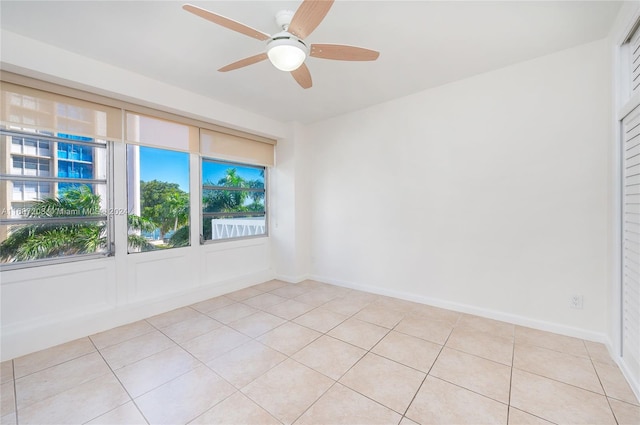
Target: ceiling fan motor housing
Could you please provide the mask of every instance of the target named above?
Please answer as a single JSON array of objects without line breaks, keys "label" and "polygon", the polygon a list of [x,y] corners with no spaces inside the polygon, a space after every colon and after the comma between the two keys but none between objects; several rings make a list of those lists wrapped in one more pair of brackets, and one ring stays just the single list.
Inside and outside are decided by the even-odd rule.
[{"label": "ceiling fan motor housing", "polygon": [[285,45],[293,46],[298,48],[304,51],[307,57],[309,53],[309,48],[303,40],[290,33],[286,31],[282,31],[271,36],[270,40],[267,41],[267,48],[268,50],[276,46]]}]

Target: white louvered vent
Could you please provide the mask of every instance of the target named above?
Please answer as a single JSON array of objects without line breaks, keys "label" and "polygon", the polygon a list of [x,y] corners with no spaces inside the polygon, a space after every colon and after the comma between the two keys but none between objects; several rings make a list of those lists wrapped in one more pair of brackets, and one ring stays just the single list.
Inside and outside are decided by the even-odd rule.
[{"label": "white louvered vent", "polygon": [[623,352],[623,360],[634,376],[640,377],[640,105],[622,120],[622,161],[623,165],[622,186],[622,236],[623,248],[622,268]]},{"label": "white louvered vent", "polygon": [[635,93],[640,92],[640,29],[636,29],[634,34],[629,41],[630,45],[629,53],[630,55],[629,61],[630,65],[630,71],[631,83],[630,85],[632,94]]}]

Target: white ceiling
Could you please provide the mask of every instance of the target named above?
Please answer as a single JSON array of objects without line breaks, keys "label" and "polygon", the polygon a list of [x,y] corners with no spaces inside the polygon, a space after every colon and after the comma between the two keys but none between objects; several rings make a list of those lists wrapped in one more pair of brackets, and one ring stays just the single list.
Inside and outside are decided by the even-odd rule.
[{"label": "white ceiling", "polygon": [[[277,70],[267,61],[228,73],[216,72],[221,66],[264,51],[264,43],[216,25],[182,10],[183,2],[165,1],[44,1],[3,1],[1,5],[1,28],[101,61],[282,121],[297,121],[309,123],[557,51],[606,37],[619,8],[621,2],[603,1],[464,2],[400,1],[336,1],[323,22],[305,41],[312,43],[334,43],[355,45],[381,51],[380,58],[375,62],[343,62],[309,58],[307,64],[312,74],[314,87],[305,91],[288,74]],[[278,32],[274,16],[281,9],[296,9],[301,1],[193,1],[192,3],[269,33]]]}]

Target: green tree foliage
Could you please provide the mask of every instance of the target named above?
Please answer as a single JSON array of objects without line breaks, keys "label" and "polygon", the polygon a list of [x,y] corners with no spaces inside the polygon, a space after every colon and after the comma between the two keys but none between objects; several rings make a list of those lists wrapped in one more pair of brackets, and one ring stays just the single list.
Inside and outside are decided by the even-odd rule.
[{"label": "green tree foliage", "polygon": [[161,238],[164,238],[164,234],[172,230],[175,231],[180,227],[188,224],[189,218],[189,195],[180,189],[177,183],[164,182],[156,180],[147,182],[141,181],[140,185],[141,201],[141,217],[156,224],[161,233]]},{"label": "green tree foliage", "polygon": [[189,246],[190,242],[190,227],[187,225],[180,228],[176,231],[172,235],[169,240],[168,245],[172,247],[180,247]]},{"label": "green tree foliage", "polygon": [[[203,195],[203,212],[229,213],[246,212],[264,212],[264,205],[261,203],[264,198],[264,192],[260,191],[236,190],[217,190],[206,190]],[[215,182],[204,182],[204,186],[216,186],[253,189],[264,189],[264,182],[259,179],[253,180],[247,180],[238,175],[236,168],[228,168],[224,177]],[[203,218],[203,235],[212,235],[212,224],[210,218]],[[264,171],[261,171],[261,176],[264,177]]]},{"label": "green tree foliage", "polygon": [[[264,193],[259,191],[237,190],[208,190],[203,197],[203,204],[206,212],[260,212],[264,210],[264,206],[260,203],[264,198]],[[258,179],[254,180],[246,180],[240,176],[235,168],[231,168],[226,170],[225,176],[219,179],[217,183],[205,182],[205,185],[237,188],[258,189],[264,189],[264,182]],[[248,199],[253,202],[247,203]]]},{"label": "green tree foliage", "polygon": [[[264,199],[264,192],[260,191],[254,192],[249,192],[252,202],[251,204],[247,205],[247,210],[252,211],[260,212],[264,211],[264,206],[262,202]],[[251,180],[247,182],[248,187],[254,189],[264,189],[264,181],[257,180]]]},{"label": "green tree foliage", "polygon": [[142,231],[153,232],[157,227],[157,225],[148,219],[136,215],[130,214],[128,216],[128,227],[129,231],[128,238],[128,245],[130,249],[132,248],[137,251],[147,251],[156,249],[156,247],[150,243],[147,239],[140,234]]},{"label": "green tree foliage", "polygon": [[[21,226],[11,232],[8,238],[0,244],[0,258],[4,261],[11,262],[33,260],[61,256],[83,254],[95,252],[106,246],[106,228],[104,224],[93,222],[83,223],[46,223]],[[27,213],[27,218],[48,218],[90,216],[100,215],[100,196],[92,193],[87,185],[68,190],[60,198],[48,198],[34,203]]]},{"label": "green tree foliage", "polygon": [[[0,244],[0,260],[7,262],[15,262],[91,253],[101,251],[107,247],[106,224],[99,222],[86,222],[82,223],[49,223],[24,225],[12,230],[7,239]],[[27,218],[56,218],[86,216],[99,216],[101,212],[101,199],[99,195],[92,193],[90,188],[85,185],[66,190],[59,198],[48,198],[35,202],[27,214]],[[154,248],[149,242],[134,233],[128,236],[128,245],[144,249]],[[137,216],[129,216],[129,227],[135,229],[141,229],[151,226],[149,222]]]}]

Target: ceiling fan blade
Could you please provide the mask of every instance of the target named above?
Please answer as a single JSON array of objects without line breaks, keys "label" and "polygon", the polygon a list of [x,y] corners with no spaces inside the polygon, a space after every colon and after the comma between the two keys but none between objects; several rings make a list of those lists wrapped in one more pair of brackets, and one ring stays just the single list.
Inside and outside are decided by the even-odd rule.
[{"label": "ceiling fan blade", "polygon": [[376,60],[379,56],[379,52],[359,47],[345,45],[327,44],[312,44],[311,47],[310,56],[319,58],[336,60],[351,61],[371,61]]},{"label": "ceiling fan blade", "polygon": [[183,5],[183,9],[200,17],[232,30],[262,41],[270,39],[270,35],[262,32],[233,20],[198,7],[190,4]]},{"label": "ceiling fan blade", "polygon": [[302,39],[304,39],[314,31],[324,18],[333,4],[334,0],[304,0],[294,15],[288,28],[288,32],[293,34]]},{"label": "ceiling fan blade", "polygon": [[243,59],[223,67],[218,70],[220,72],[225,72],[233,70],[251,65],[267,59],[268,57],[266,53],[261,53],[256,55]]},{"label": "ceiling fan blade", "polygon": [[305,64],[303,63],[300,67],[293,71],[290,72],[294,78],[302,88],[307,89],[312,87],[312,79],[309,70]]}]

